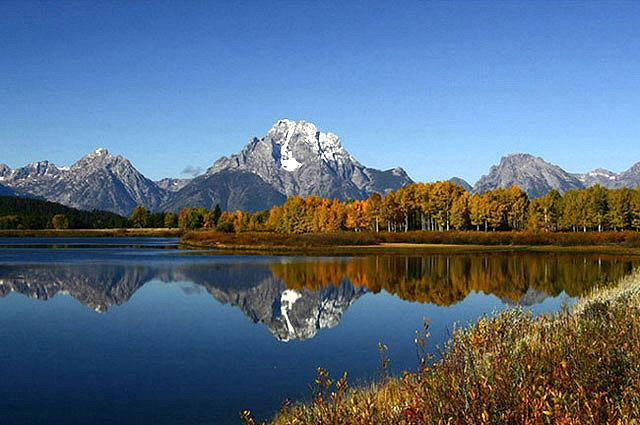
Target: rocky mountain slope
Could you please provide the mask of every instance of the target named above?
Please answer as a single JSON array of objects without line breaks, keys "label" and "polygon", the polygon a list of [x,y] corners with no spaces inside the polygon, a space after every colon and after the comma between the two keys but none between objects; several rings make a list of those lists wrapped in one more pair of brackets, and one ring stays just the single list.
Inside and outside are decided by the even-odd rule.
[{"label": "rocky mountain slope", "polygon": [[16,192],[12,189],[4,185],[0,184],[0,196],[16,196]]},{"label": "rocky mountain slope", "polygon": [[191,179],[167,178],[162,179],[154,182],[160,189],[170,192],[174,192],[180,190],[189,183]]},{"label": "rocky mountain slope", "polygon": [[481,193],[501,187],[505,188],[516,184],[532,197],[542,196],[554,189],[564,192],[571,189],[583,188],[584,184],[576,176],[565,171],[557,165],[551,164],[538,157],[527,154],[514,154],[503,157],[498,165],[491,167],[488,175],[482,176],[473,188],[475,192]]},{"label": "rocky mountain slope", "polygon": [[218,204],[224,210],[247,210],[252,211],[270,208],[274,205],[281,204],[285,201],[286,197],[255,174],[249,172],[224,170],[213,174],[199,176],[191,181],[181,189],[168,194],[166,201],[161,206],[162,210],[177,211],[184,207],[193,206],[211,208]]},{"label": "rocky mountain slope", "polygon": [[284,119],[275,123],[263,138],[254,138],[237,154],[221,158],[205,173],[211,175],[224,171],[239,171],[250,172],[257,175],[279,192],[285,195],[306,195],[315,194],[322,197],[353,198],[362,198],[374,192],[385,193],[412,182],[402,168],[381,171],[363,166],[344,149],[338,136],[332,133],[321,133],[314,124],[302,121],[292,121]]},{"label": "rocky mountain slope", "polygon": [[154,182],[144,177],[125,157],[112,155],[105,149],[99,149],[82,158],[70,167],[59,167],[47,161],[38,162],[13,170],[0,163],[0,184],[9,188],[3,191],[9,194],[9,189],[80,209],[101,209],[127,215],[139,204],[153,210],[164,209],[176,211],[185,207],[200,207],[211,208],[218,204],[224,209],[256,210],[269,208],[284,201],[286,196],[315,194],[323,197],[350,198],[361,199],[374,192],[388,193],[412,181],[401,168],[383,171],[363,166],[343,148],[338,137],[331,133],[321,133],[312,123],[281,120],[264,137],[252,139],[240,153],[219,159],[205,174],[191,179],[179,179],[167,178]]},{"label": "rocky mountain slope", "polygon": [[113,156],[105,149],[99,149],[82,158],[70,167],[60,168],[47,161],[36,162],[14,170],[4,170],[0,183],[18,191],[76,208],[88,210],[98,209],[110,211],[125,215],[129,214],[137,205],[144,205],[151,209],[156,209],[165,197],[165,192],[135,169],[127,159],[121,156]]},{"label": "rocky mountain slope", "polygon": [[[127,215],[139,204],[153,210],[166,210],[177,211],[185,207],[200,207],[211,208],[218,204],[225,210],[262,210],[283,202],[287,196],[315,194],[322,197],[363,199],[375,192],[383,194],[413,182],[402,168],[379,170],[363,166],[343,147],[337,134],[320,132],[313,123],[283,119],[275,123],[265,136],[251,139],[239,153],[218,159],[204,174],[190,179],[165,178],[154,182],[145,177],[125,157],[112,155],[105,149],[99,149],[79,160],[70,167],[59,167],[47,161],[36,162],[13,170],[5,164],[0,164],[0,195],[37,197],[80,209],[100,209]],[[633,188],[640,186],[640,162],[620,174],[601,168],[584,174],[573,174],[538,157],[523,153],[506,156],[472,187],[465,180],[458,178],[450,179],[470,191],[481,193],[501,187],[518,185],[532,197],[541,196],[554,189],[564,192],[597,184],[610,188],[628,187]]]},{"label": "rocky mountain slope", "polygon": [[461,178],[457,177],[452,177],[454,178],[449,179],[450,182],[458,185],[464,188],[467,192],[471,192],[473,191],[473,187],[465,180]]}]

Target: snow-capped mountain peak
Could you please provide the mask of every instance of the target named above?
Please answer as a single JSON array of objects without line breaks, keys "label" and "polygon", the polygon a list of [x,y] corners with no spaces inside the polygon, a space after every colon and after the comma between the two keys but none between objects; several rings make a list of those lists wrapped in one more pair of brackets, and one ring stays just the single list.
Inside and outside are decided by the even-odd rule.
[{"label": "snow-capped mountain peak", "polygon": [[304,121],[294,121],[287,119],[283,119],[276,122],[268,132],[265,139],[271,142],[274,160],[278,166],[286,171],[292,172],[304,165],[304,160],[323,161],[332,165],[349,160],[357,163],[342,146],[339,137],[333,133],[319,131],[315,124]]},{"label": "snow-capped mountain peak", "polygon": [[320,131],[314,123],[281,119],[274,124],[262,138],[252,138],[242,151],[229,157],[221,157],[205,174],[209,176],[225,171],[240,171],[254,173],[285,196],[314,194],[325,197],[348,198],[360,199],[373,192],[385,193],[398,188],[411,182],[404,170],[398,169],[383,171],[368,168],[361,165],[342,145],[340,138],[334,133]]}]

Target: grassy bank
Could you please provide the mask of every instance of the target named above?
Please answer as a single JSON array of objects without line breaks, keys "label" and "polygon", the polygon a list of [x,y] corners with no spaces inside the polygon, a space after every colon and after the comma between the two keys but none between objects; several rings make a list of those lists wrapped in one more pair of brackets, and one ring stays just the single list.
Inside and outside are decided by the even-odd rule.
[{"label": "grassy bank", "polygon": [[181,241],[186,245],[259,253],[263,252],[272,253],[377,253],[381,251],[414,252],[421,249],[436,250],[440,248],[450,251],[489,250],[527,250],[542,251],[565,250],[596,251],[601,252],[605,251],[618,252],[640,249],[640,233],[631,232],[581,233],[476,232],[425,232],[421,231],[397,233],[383,232],[352,232],[289,234],[266,232],[225,233],[214,231],[193,231],[185,234]]},{"label": "grassy bank", "polygon": [[[365,388],[350,388],[345,377],[333,382],[321,369],[315,384],[317,389],[313,401],[307,404],[285,405],[272,423],[277,425],[294,424],[612,424],[634,424],[640,416],[640,273],[625,280],[615,289],[601,290],[580,301],[570,309],[554,315],[534,318],[528,313],[517,310],[508,310],[494,317],[482,319],[469,328],[455,331],[441,358],[434,362],[425,355],[417,372],[408,373],[402,378],[390,378]],[[255,423],[248,412],[242,412],[246,423]],[[421,337],[417,339],[420,352],[426,340]]]},{"label": "grassy bank", "polygon": [[51,229],[33,230],[0,230],[0,237],[177,237],[182,236],[183,232],[181,229],[158,228],[144,228],[140,229],[128,228],[124,229],[77,229],[55,230]]}]

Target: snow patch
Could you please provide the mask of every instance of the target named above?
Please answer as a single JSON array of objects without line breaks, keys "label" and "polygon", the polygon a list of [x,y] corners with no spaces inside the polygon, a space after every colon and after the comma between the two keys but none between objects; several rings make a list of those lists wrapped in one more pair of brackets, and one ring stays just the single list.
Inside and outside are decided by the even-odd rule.
[{"label": "snow patch", "polygon": [[294,157],[289,157],[291,158],[281,159],[281,166],[284,170],[292,172],[301,167],[303,164],[297,161]]},{"label": "snow patch", "polygon": [[[285,320],[287,327],[288,332],[290,336],[295,336],[295,330],[289,318],[288,313],[292,309],[294,304],[297,300],[301,298],[301,294],[294,290],[286,289],[281,295],[280,303],[281,305],[281,314]],[[283,341],[288,341],[288,339],[283,339]]]}]

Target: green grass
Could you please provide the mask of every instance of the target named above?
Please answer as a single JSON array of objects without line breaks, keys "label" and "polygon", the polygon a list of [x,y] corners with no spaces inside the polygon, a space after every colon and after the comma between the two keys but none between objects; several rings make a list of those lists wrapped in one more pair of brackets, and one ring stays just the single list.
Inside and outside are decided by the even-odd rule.
[{"label": "green grass", "polygon": [[[640,272],[611,289],[601,289],[586,297],[572,307],[555,314],[536,318],[522,310],[510,309],[494,316],[482,319],[469,328],[455,330],[441,357],[434,361],[425,353],[416,372],[406,373],[403,377],[384,379],[367,387],[349,387],[346,376],[334,381],[320,368],[315,385],[315,393],[312,402],[292,405],[287,402],[271,423],[276,425],[313,424],[635,424],[640,416]],[[419,351],[423,353],[429,330],[417,338]],[[246,424],[256,424],[249,412],[242,412]]]}]

